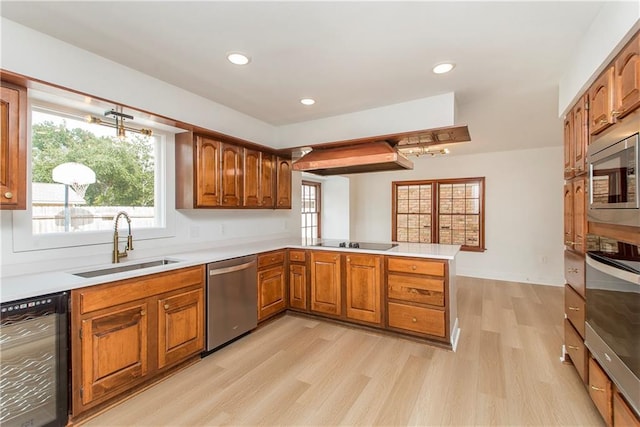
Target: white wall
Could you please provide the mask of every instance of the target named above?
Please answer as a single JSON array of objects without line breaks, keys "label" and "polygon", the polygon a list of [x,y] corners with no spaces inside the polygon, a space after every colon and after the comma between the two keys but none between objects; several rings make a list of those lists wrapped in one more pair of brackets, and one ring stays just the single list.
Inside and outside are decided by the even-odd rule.
[{"label": "white wall", "polygon": [[415,168],[411,171],[378,173],[352,176],[352,239],[357,240],[387,241],[391,239],[391,181],[440,178],[486,177],[485,216],[485,244],[487,249],[484,253],[461,252],[457,262],[457,271],[459,275],[563,286],[564,282],[563,273],[563,201],[562,197],[563,179],[562,171],[563,157],[562,147],[498,152],[470,155],[414,158]]},{"label": "white wall", "polygon": [[296,147],[325,142],[346,140],[418,130],[442,127],[454,125],[455,101],[454,92],[357,112],[278,127],[277,132],[277,138],[281,147]]},{"label": "white wall", "polygon": [[332,239],[349,240],[350,234],[350,225],[349,221],[350,213],[350,181],[348,177],[344,176],[321,176],[303,172],[301,175],[303,180],[317,182],[321,184],[321,237],[325,239]]},{"label": "white wall", "polygon": [[[270,125],[143,74],[2,18],[1,25],[2,52],[0,68],[127,105],[267,145],[273,145],[275,129]],[[300,236],[300,173],[293,173],[292,192],[293,209],[289,210],[196,210],[174,211],[175,179],[173,145],[168,142],[166,180],[170,217],[175,218],[175,236],[146,240],[136,240],[134,231],[134,251],[130,252],[130,260],[220,245],[240,243],[245,240]],[[59,249],[14,251],[14,215],[21,214],[3,210],[0,214],[1,276],[57,270],[110,262],[111,240],[109,233],[105,233],[104,243]]]},{"label": "white wall", "polygon": [[558,105],[560,117],[575,104],[577,95],[583,93],[612,59],[614,55],[640,27],[640,1],[610,1],[603,4],[600,12],[582,38],[581,43],[574,49],[575,54],[571,61],[571,65],[560,81]]}]

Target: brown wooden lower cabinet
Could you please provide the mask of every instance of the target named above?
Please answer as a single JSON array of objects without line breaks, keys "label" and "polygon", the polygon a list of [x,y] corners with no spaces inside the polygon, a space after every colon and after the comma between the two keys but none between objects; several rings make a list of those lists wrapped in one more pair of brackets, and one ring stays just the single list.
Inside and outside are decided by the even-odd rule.
[{"label": "brown wooden lower cabinet", "polygon": [[589,382],[588,389],[590,396],[596,407],[602,416],[607,426],[612,426],[613,419],[612,416],[612,382],[596,361],[592,357],[589,360]]},{"label": "brown wooden lower cabinet", "polygon": [[289,306],[296,309],[305,310],[307,309],[307,291],[306,293],[307,281],[306,276],[307,270],[305,264],[295,264],[291,263],[289,267]]},{"label": "brown wooden lower cabinet", "polygon": [[311,311],[337,316],[342,315],[341,303],[342,299],[341,272],[341,253],[325,251],[311,251]]},{"label": "brown wooden lower cabinet", "polygon": [[613,427],[640,427],[640,420],[638,416],[636,416],[619,392],[615,391],[613,395]]},{"label": "brown wooden lower cabinet", "polygon": [[589,381],[588,373],[588,351],[584,344],[582,337],[581,337],[567,318],[564,322],[565,342],[565,349],[579,375],[585,384]]},{"label": "brown wooden lower cabinet", "polygon": [[84,412],[116,399],[135,387],[154,380],[159,374],[200,353],[204,347],[204,266],[199,266],[73,290],[71,294],[71,343],[72,373],[71,377],[72,393],[71,405],[72,419],[76,419]]},{"label": "brown wooden lower cabinet", "polygon": [[346,317],[350,319],[376,324],[381,324],[381,289],[382,257],[368,254],[348,254],[346,258]]},{"label": "brown wooden lower cabinet", "polygon": [[285,289],[285,281],[284,266],[282,264],[258,271],[258,320],[262,320],[274,314],[281,312],[286,308]]}]

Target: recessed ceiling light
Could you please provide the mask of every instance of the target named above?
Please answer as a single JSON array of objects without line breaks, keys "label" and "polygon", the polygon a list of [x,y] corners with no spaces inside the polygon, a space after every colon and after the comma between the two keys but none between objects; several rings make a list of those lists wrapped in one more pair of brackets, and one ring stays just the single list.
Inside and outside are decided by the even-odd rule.
[{"label": "recessed ceiling light", "polygon": [[440,63],[433,67],[433,72],[437,74],[443,74],[451,71],[455,66],[455,64],[451,63]]},{"label": "recessed ceiling light", "polygon": [[227,59],[232,63],[236,65],[245,65],[249,63],[250,61],[250,57],[242,53],[236,52],[232,52],[227,55]]},{"label": "recessed ceiling light", "polygon": [[315,104],[315,100],[310,98],[304,98],[299,101],[304,105],[309,106]]}]

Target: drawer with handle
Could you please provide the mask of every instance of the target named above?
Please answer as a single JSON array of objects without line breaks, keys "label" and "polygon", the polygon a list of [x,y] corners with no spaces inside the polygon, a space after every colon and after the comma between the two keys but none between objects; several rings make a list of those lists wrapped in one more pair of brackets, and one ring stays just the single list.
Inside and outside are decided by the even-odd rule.
[{"label": "drawer with handle", "polygon": [[565,279],[580,295],[585,296],[585,259],[583,254],[576,253],[572,251],[565,250],[564,253]]},{"label": "drawer with handle", "polygon": [[612,382],[596,361],[592,357],[589,360],[589,384],[588,388],[589,394],[596,407],[604,419],[607,426],[612,426]]},{"label": "drawer with handle", "polygon": [[575,367],[575,368],[585,384],[588,380],[588,353],[583,341],[583,340],[569,321],[566,318],[564,322],[565,344],[565,350]]},{"label": "drawer with handle", "polygon": [[413,258],[400,258],[390,257],[388,260],[388,270],[395,272],[416,274],[420,274],[444,277],[445,273],[445,262],[429,260]]},{"label": "drawer with handle", "polygon": [[392,303],[388,303],[388,321],[390,327],[441,337],[446,337],[445,326],[445,312],[440,310],[436,310],[423,307]]},{"label": "drawer with handle", "polygon": [[304,250],[289,250],[289,261],[292,262],[305,262],[306,260],[306,255]]},{"label": "drawer with handle", "polygon": [[389,273],[387,281],[388,289],[388,298],[412,302],[441,306],[444,306],[444,279],[437,279],[419,276],[408,276]]},{"label": "drawer with handle", "polygon": [[274,251],[276,252],[271,252],[260,254],[258,256],[258,266],[257,264],[258,269],[271,265],[280,264],[284,263],[285,257],[285,251]]},{"label": "drawer with handle", "polygon": [[565,306],[565,314],[580,335],[580,336],[584,338],[585,332],[585,301],[572,287],[567,284],[565,286],[565,296],[564,300]]}]

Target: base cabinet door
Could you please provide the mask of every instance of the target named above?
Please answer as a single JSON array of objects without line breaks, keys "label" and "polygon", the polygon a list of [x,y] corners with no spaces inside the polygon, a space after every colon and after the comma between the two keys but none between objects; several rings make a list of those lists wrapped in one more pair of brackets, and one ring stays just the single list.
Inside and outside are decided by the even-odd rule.
[{"label": "base cabinet door", "polygon": [[111,310],[108,314],[100,315],[83,320],[80,334],[82,342],[82,383],[81,398],[84,405],[98,399],[106,398],[134,385],[147,373],[148,366],[147,347],[148,338],[147,333],[148,306],[147,301]]},{"label": "base cabinet door", "polygon": [[284,266],[281,264],[270,268],[258,271],[258,320],[261,320],[273,314],[280,312],[286,308],[285,291],[285,283]]},{"label": "base cabinet door", "polygon": [[355,254],[346,256],[346,316],[350,319],[379,324],[381,321],[381,275],[382,257],[370,255]]},{"label": "base cabinet door", "polygon": [[341,257],[339,253],[320,251],[313,251],[311,254],[311,310],[321,313],[338,316],[342,314],[341,305]]},{"label": "base cabinet door", "polygon": [[613,423],[614,427],[640,427],[640,419],[636,416],[620,394],[616,391],[613,396]]},{"label": "base cabinet door", "polygon": [[161,368],[183,360],[188,356],[202,350],[204,346],[204,290],[200,288],[164,297],[158,300],[158,367]]},{"label": "base cabinet door", "polygon": [[589,358],[589,386],[588,390],[591,398],[604,420],[607,426],[612,426],[612,384],[607,375],[593,358]]},{"label": "base cabinet door", "polygon": [[306,266],[302,264],[290,264],[289,269],[289,307],[303,310],[307,310],[307,294],[306,287],[307,283],[306,276]]}]

